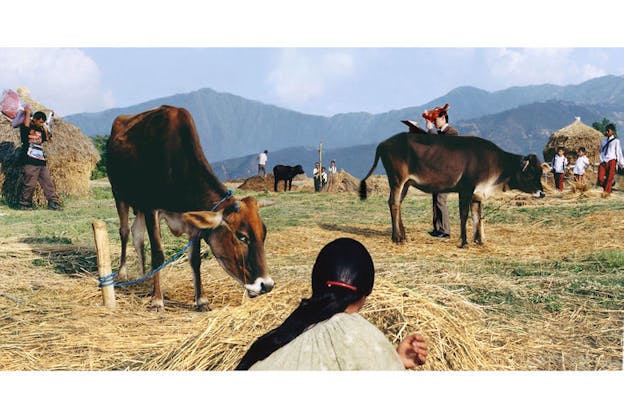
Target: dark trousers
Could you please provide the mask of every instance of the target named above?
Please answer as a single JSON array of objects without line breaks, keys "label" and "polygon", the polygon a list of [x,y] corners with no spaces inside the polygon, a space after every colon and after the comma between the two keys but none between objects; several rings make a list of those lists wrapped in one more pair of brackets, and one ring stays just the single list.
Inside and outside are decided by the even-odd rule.
[{"label": "dark trousers", "polygon": [[259,164],[258,167],[258,176],[262,173],[263,176],[266,175],[265,165]]},{"label": "dark trousers", "polygon": [[435,192],[432,196],[433,220],[433,230],[436,231],[445,233],[450,235],[450,221],[448,211],[447,202],[447,198],[448,194],[444,193],[440,194]]},{"label": "dark trousers", "polygon": [[564,186],[565,178],[564,179],[565,174],[563,173],[559,173],[555,172],[554,174],[555,188],[560,191],[562,191],[564,190]]},{"label": "dark trousers", "polygon": [[47,166],[38,166],[26,164],[23,168],[23,188],[20,205],[27,206],[32,204],[32,199],[37,183],[41,185],[45,197],[49,203],[51,202],[58,203],[58,197],[56,194],[54,185],[51,179],[49,171]]},{"label": "dark trousers", "polygon": [[605,163],[605,162],[600,163],[598,170],[598,185],[603,187],[605,193],[611,193],[612,189],[613,181],[616,170],[616,159],[613,159]]}]

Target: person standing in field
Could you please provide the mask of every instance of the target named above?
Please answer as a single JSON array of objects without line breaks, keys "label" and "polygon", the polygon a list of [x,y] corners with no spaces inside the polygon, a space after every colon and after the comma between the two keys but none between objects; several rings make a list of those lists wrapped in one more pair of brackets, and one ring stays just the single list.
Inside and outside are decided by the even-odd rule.
[{"label": "person standing in field", "polygon": [[579,147],[577,151],[577,158],[574,167],[573,173],[576,181],[581,184],[585,182],[584,179],[585,169],[591,166],[591,163],[586,155],[586,151],[585,147]]},{"label": "person standing in field", "polygon": [[555,188],[559,191],[564,191],[565,173],[565,169],[569,163],[567,158],[564,153],[564,147],[558,147],[557,152],[553,159],[552,164],[552,168],[554,176]]},{"label": "person standing in field", "polygon": [[604,187],[602,197],[607,197],[611,195],[617,165],[624,169],[624,157],[619,139],[615,136],[616,132],[614,124],[608,124],[605,129],[605,133],[606,137],[601,141],[600,152],[600,164],[598,170],[598,186]]},{"label": "person standing in field", "polygon": [[31,107],[26,105],[24,122],[20,126],[20,134],[22,143],[21,150],[22,148],[21,158],[23,165],[23,188],[19,204],[19,209],[24,210],[30,210],[34,209],[32,199],[37,183],[41,185],[50,210],[62,210],[58,197],[47,166],[46,157],[42,144],[48,142],[52,142],[52,135],[45,126],[46,116],[44,112],[39,111],[35,112],[31,120],[30,115]]},{"label": "person standing in field", "polygon": [[[448,194],[444,193],[432,193],[432,204],[433,216],[432,220],[433,224],[433,229],[429,233],[432,237],[441,238],[450,238],[450,222],[447,203]],[[458,131],[448,123],[448,115],[447,111],[440,111],[433,124],[430,120],[426,120],[426,127],[429,134],[452,135],[456,136],[459,135]]]},{"label": "person standing in field", "polygon": [[257,158],[258,164],[258,175],[259,177],[262,172],[262,176],[266,176],[266,166],[268,159],[268,150],[265,150],[259,154]]}]

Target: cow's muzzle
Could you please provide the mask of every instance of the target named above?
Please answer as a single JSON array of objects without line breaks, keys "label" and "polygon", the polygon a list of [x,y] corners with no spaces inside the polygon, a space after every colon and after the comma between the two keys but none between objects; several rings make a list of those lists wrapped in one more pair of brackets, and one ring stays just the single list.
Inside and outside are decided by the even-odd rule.
[{"label": "cow's muzzle", "polygon": [[274,281],[270,278],[257,278],[253,284],[245,284],[244,286],[246,289],[249,297],[252,298],[269,292],[273,289],[274,285]]}]

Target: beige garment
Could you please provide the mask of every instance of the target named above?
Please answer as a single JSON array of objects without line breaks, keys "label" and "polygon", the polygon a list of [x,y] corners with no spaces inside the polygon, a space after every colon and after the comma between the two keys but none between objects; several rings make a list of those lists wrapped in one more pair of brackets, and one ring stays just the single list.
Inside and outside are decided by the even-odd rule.
[{"label": "beige garment", "polygon": [[254,364],[249,370],[405,370],[394,346],[385,337],[381,331],[358,314],[338,313],[329,319],[316,324],[305,331],[289,343],[274,352],[264,360]]}]

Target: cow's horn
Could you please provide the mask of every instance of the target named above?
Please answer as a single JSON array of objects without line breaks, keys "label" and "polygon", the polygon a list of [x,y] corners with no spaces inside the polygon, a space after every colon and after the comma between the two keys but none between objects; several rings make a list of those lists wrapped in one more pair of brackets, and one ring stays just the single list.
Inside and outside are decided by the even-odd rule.
[{"label": "cow's horn", "polygon": [[522,171],[523,172],[525,171],[529,164],[529,160],[525,160],[521,163],[523,164]]},{"label": "cow's horn", "polygon": [[275,205],[276,202],[271,200],[267,200],[266,199],[258,201],[258,207],[260,208]]}]

